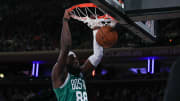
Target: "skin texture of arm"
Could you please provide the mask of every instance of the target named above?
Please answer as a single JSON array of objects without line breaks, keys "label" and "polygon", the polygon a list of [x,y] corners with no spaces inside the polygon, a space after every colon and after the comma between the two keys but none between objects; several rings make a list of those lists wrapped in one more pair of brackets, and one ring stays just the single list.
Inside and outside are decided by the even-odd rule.
[{"label": "skin texture of arm", "polygon": [[68,53],[71,47],[72,43],[71,34],[68,23],[69,18],[70,18],[68,13],[66,10],[64,16],[63,21],[63,25],[61,35],[61,39],[60,43],[61,45],[61,49],[56,63],[53,67],[52,72],[52,77],[51,75],[52,80],[52,84],[53,88],[57,88],[61,86],[64,82],[66,78],[68,73],[67,70],[66,65],[67,61]]}]

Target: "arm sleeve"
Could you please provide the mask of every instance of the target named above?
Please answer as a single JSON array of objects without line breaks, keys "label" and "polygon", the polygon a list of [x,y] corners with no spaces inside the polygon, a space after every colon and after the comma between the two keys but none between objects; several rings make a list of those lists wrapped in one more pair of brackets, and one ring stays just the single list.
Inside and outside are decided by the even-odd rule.
[{"label": "arm sleeve", "polygon": [[94,30],[93,33],[93,53],[88,59],[93,66],[96,67],[98,67],[96,66],[100,63],[103,56],[103,47],[98,44],[96,40],[96,36],[97,30]]}]

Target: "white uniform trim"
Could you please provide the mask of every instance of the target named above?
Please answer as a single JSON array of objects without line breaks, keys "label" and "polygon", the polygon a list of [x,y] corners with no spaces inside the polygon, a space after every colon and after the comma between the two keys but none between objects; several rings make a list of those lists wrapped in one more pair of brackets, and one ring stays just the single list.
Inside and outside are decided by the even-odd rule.
[{"label": "white uniform trim", "polygon": [[68,72],[65,82],[63,83],[64,84],[59,87],[60,88],[62,88],[66,85],[70,78],[70,74]]}]

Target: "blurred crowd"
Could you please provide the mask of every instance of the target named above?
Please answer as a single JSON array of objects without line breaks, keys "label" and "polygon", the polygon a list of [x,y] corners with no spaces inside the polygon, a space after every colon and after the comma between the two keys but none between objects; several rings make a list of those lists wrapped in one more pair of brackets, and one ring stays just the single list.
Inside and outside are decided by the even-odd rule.
[{"label": "blurred crowd", "polygon": [[132,87],[127,87],[121,88],[123,87],[118,87],[113,89],[108,87],[108,88],[100,90],[97,92],[96,93],[96,97],[93,97],[95,98],[90,101],[163,101],[164,89],[163,87],[139,87],[133,86],[135,87],[130,86]]},{"label": "blurred crowd", "polygon": [[[59,50],[60,44],[59,37],[60,39],[59,35],[51,35],[46,33],[42,34],[37,34],[39,35],[34,34],[30,34],[26,33],[27,34],[22,34],[6,35],[0,34],[0,52],[15,52],[32,51],[50,51]],[[80,40],[79,37],[80,39],[78,32],[74,32],[74,34],[72,34],[76,37],[71,40],[73,40],[72,45],[73,43],[72,48],[86,49],[91,48],[92,48],[92,43],[89,41],[93,41],[91,39],[89,40],[85,39],[85,38]],[[81,39],[83,37],[82,35]],[[79,38],[76,38],[77,37]]]},{"label": "blurred crowd", "polygon": [[46,89],[42,88],[44,89],[35,88],[37,89],[33,88],[18,88],[20,87],[15,88],[14,86],[14,88],[10,87],[12,88],[2,89],[0,91],[0,101],[55,101],[55,97],[52,91],[52,89],[48,88]]},{"label": "blurred crowd", "polygon": [[53,35],[45,34],[27,34],[29,33],[21,34],[16,33],[14,34],[7,35],[1,34],[0,35],[0,52],[7,52],[22,51],[20,52],[25,51],[34,51],[51,50],[55,50],[58,46],[57,47],[58,42],[55,42],[59,39],[56,39]]},{"label": "blurred crowd", "polygon": [[[165,90],[164,86],[157,86],[159,85],[153,86],[128,86],[124,87],[119,85],[120,86],[114,85],[108,85],[104,86],[92,85],[94,86],[89,86],[87,90],[88,92],[88,97],[89,101],[163,101],[164,92]],[[0,92],[0,101],[57,101],[57,100],[54,93],[51,88],[34,89],[18,88],[10,88],[6,89],[1,89]]]}]

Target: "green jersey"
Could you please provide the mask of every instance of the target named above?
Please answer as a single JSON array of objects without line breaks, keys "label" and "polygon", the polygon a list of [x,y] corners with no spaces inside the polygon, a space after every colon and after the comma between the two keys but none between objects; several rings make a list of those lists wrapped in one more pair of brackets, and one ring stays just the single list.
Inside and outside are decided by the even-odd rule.
[{"label": "green jersey", "polygon": [[68,75],[64,83],[61,87],[54,89],[53,89],[56,95],[58,101],[88,101],[87,95],[85,82],[82,76],[81,75],[79,76],[75,76],[71,74],[68,73]]}]

